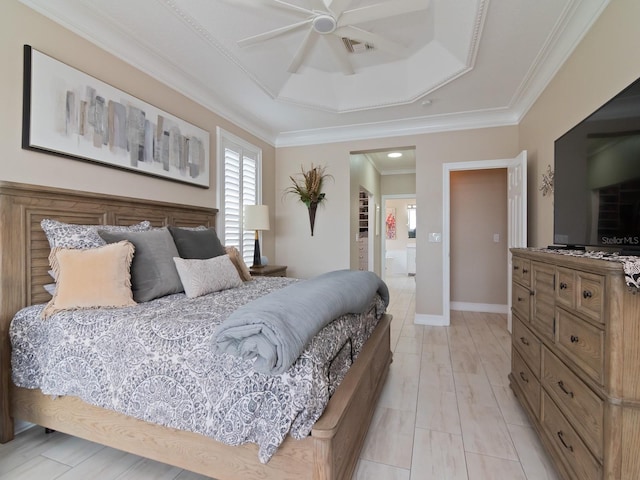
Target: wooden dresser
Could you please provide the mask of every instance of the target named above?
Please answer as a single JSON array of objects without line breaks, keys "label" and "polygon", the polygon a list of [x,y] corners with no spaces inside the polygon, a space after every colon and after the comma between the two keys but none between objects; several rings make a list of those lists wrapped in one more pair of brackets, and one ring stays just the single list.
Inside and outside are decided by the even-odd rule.
[{"label": "wooden dresser", "polygon": [[512,309],[513,313],[511,387],[528,414],[545,447],[555,462],[558,471],[564,479],[581,480],[611,479],[626,480],[640,479],[640,293],[634,294],[626,287],[621,263],[522,249],[513,249]]}]

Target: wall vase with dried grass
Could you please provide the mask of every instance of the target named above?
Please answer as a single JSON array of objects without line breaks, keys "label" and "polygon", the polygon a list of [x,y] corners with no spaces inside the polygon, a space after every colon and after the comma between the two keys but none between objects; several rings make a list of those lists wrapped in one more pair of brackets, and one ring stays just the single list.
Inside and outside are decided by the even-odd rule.
[{"label": "wall vase with dried grass", "polygon": [[293,194],[303,203],[308,207],[311,232],[312,237],[314,234],[314,228],[317,209],[318,205],[324,201],[326,195],[322,191],[323,183],[329,178],[334,179],[331,175],[326,173],[326,167],[316,166],[312,164],[310,169],[305,171],[301,166],[301,172],[295,175],[289,176],[292,182],[291,186],[285,189],[284,194]]}]

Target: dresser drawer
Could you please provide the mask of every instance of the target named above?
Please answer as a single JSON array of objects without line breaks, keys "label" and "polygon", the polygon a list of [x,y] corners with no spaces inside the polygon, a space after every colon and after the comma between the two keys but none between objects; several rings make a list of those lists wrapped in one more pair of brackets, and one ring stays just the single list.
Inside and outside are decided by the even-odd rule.
[{"label": "dresser drawer", "polygon": [[540,406],[540,384],[538,380],[533,374],[516,349],[512,349],[512,375],[516,382],[523,392],[524,396],[536,418],[539,418]]},{"label": "dresser drawer", "polygon": [[591,274],[583,272],[576,272],[577,291],[576,300],[576,310],[591,319],[598,322],[603,323],[604,295],[604,276]]},{"label": "dresser drawer", "polygon": [[561,361],[545,347],[542,347],[542,373],[541,384],[565,416],[569,419],[575,430],[579,432],[587,445],[597,458],[601,460],[603,455],[603,440],[604,402]]},{"label": "dresser drawer", "polygon": [[512,289],[512,306],[516,313],[522,318],[529,321],[530,313],[530,308],[531,294],[528,288],[526,288],[519,284],[514,283]]},{"label": "dresser drawer", "polygon": [[529,330],[517,316],[513,316],[513,326],[512,341],[528,367],[537,378],[540,378],[540,370],[541,344],[537,337]]},{"label": "dresser drawer", "polygon": [[604,331],[571,314],[560,308],[556,310],[557,319],[556,334],[556,342],[558,349],[566,354],[582,369],[592,378],[601,385],[603,384],[604,356]]},{"label": "dresser drawer", "polygon": [[564,306],[570,309],[575,309],[576,293],[576,277],[575,272],[576,271],[561,267],[557,267],[556,298],[556,303]]},{"label": "dresser drawer", "polygon": [[531,268],[531,264],[530,260],[517,257],[512,258],[513,279],[521,283],[526,286],[530,285]]},{"label": "dresser drawer", "polygon": [[602,468],[600,464],[591,454],[576,432],[551,399],[543,389],[541,397],[541,423],[544,431],[553,447],[564,460],[567,465],[574,473],[575,480],[600,480],[602,477]]},{"label": "dresser drawer", "polygon": [[533,293],[530,323],[532,330],[550,340],[554,339],[555,294],[555,268],[549,265],[532,262],[532,284],[531,289]]}]

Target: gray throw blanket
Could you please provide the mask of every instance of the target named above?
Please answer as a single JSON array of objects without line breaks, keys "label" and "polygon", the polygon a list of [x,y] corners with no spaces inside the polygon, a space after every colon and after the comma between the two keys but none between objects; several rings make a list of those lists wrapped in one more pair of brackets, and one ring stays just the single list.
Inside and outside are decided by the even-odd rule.
[{"label": "gray throw blanket", "polygon": [[386,285],[374,272],[362,271],[340,270],[320,275],[307,280],[298,282],[257,299],[239,308],[223,321],[216,331],[213,341],[217,350],[247,359],[255,358],[254,369],[259,372],[270,374],[280,374],[286,371],[296,360],[312,337],[335,318],[348,313],[363,313],[378,291],[386,306],[389,302],[389,293]]}]

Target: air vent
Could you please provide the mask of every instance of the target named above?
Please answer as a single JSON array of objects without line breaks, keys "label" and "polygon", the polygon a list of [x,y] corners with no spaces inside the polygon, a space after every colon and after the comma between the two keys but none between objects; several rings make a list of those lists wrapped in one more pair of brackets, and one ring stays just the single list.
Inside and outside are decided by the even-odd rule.
[{"label": "air vent", "polygon": [[372,44],[360,42],[346,37],[342,37],[342,40],[345,46],[346,50],[350,53],[362,53],[366,51],[371,50],[374,48]]}]

